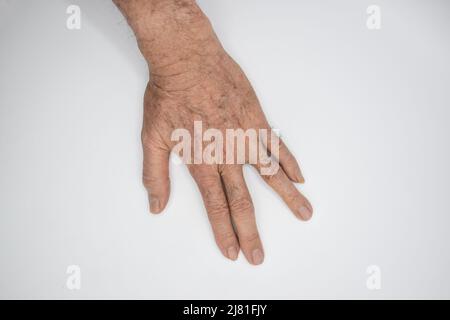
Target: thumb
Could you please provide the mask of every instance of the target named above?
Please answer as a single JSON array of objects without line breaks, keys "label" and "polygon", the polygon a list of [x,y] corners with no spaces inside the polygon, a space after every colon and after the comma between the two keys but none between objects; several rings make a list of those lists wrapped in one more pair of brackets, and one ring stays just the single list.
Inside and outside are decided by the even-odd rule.
[{"label": "thumb", "polygon": [[168,202],[170,191],[169,168],[169,157],[170,153],[169,149],[164,146],[153,143],[143,143],[143,153],[144,157],[143,164],[143,183],[148,192],[149,198],[150,211],[155,214],[162,212]]}]

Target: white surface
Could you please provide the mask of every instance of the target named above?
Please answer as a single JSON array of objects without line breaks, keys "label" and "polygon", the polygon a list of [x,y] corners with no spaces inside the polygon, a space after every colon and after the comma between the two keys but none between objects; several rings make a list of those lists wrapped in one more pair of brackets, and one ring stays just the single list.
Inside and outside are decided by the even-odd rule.
[{"label": "white surface", "polygon": [[[82,30],[66,30],[68,1],[2,1],[0,20],[0,298],[216,298],[220,299],[259,298],[450,298],[449,202],[450,158],[449,96],[450,70],[449,56],[450,4],[446,1],[376,1],[382,11],[382,30],[370,31],[366,26],[368,1],[323,1],[199,0],[226,48],[248,74],[273,125],[280,128],[287,143],[300,160],[308,183],[302,189],[316,207],[313,221],[301,224],[254,172],[248,169],[247,178],[256,208],[258,222],[267,258],[261,267],[251,267],[241,255],[236,263],[225,260],[217,250],[197,188],[184,167],[171,165],[172,191],[169,206],[161,217],[148,215],[146,194],[141,184],[140,130],[143,92],[147,79],[146,66],[125,21],[109,0],[70,1],[82,8]],[[382,269],[382,290],[371,291],[366,288],[366,267],[375,264]],[[82,282],[79,292],[66,289],[66,267],[73,264],[81,266]]]}]

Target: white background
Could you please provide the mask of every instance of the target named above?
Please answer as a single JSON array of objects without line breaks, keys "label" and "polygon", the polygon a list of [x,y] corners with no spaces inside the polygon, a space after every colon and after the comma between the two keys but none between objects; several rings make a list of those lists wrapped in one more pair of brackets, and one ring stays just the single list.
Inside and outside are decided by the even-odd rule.
[{"label": "white background", "polygon": [[[450,62],[450,6],[448,1],[323,1],[203,0],[198,2],[211,20],[226,49],[239,62],[251,80],[272,125],[281,129],[282,135],[300,161],[308,183],[300,187],[314,205],[315,215],[309,223],[301,223],[251,169],[246,173],[267,258],[261,267],[250,266],[241,255],[237,262],[226,261],[216,247],[200,196],[185,167],[171,164],[172,191],[170,202],[163,216],[150,216],[145,192],[141,184],[141,161],[140,134],[143,92],[148,78],[147,69],[125,20],[109,0],[47,1],[1,0],[0,5],[0,298],[156,298],[259,299],[342,298],[450,298],[449,202],[450,158]],[[67,5],[78,4],[82,11],[82,30],[66,29]],[[366,8],[375,3],[382,9],[382,30],[368,30]],[[381,290],[366,289],[366,268],[372,264],[381,267]],[[81,266],[81,290],[71,291],[66,288],[68,265]]]}]

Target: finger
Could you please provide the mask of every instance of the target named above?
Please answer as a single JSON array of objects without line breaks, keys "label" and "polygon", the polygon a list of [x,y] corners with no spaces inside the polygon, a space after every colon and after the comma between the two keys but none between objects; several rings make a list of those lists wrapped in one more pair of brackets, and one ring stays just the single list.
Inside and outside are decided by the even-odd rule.
[{"label": "finger", "polygon": [[310,219],[313,213],[313,209],[309,201],[300,193],[281,167],[278,166],[276,170],[271,170],[270,174],[262,170],[265,166],[259,163],[253,166],[259,171],[261,176],[265,181],[274,191],[278,193],[294,214],[300,219],[305,221]]},{"label": "finger", "polygon": [[147,190],[149,198],[150,211],[155,214],[162,212],[168,202],[170,191],[169,168],[169,160],[170,152],[168,149],[153,142],[143,141],[143,153],[144,157],[143,168],[143,183]]},{"label": "finger", "polygon": [[[277,157],[280,164],[286,174],[290,180],[299,183],[304,183],[305,181],[299,165],[296,159],[290,151],[282,140],[283,139],[279,139],[279,156]],[[273,154],[273,148],[268,150]]]},{"label": "finger", "polygon": [[226,192],[228,203],[231,213],[232,220],[236,228],[241,249],[249,262],[255,265],[258,265],[262,263],[264,259],[264,252],[257,228],[252,200],[245,182],[242,170],[242,166],[229,166],[222,173],[222,179]]},{"label": "finger", "polygon": [[190,168],[191,173],[198,186],[204,202],[217,244],[223,255],[232,260],[236,260],[239,252],[239,243],[233,228],[230,215],[227,200],[222,185],[221,179],[219,174],[215,168],[192,165]]},{"label": "finger", "polygon": [[274,158],[278,161],[290,180],[299,183],[304,183],[304,178],[299,165],[296,159],[281,138],[279,138],[271,128],[268,128],[269,131],[268,136],[268,143],[266,143],[266,148]]}]

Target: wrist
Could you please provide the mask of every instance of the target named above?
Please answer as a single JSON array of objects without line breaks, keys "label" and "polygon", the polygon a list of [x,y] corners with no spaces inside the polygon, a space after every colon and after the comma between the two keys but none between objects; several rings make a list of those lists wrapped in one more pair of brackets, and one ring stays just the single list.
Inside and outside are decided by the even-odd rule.
[{"label": "wrist", "polygon": [[143,55],[153,70],[180,63],[218,54],[222,48],[215,34],[207,17],[203,13],[194,0],[113,0],[126,17],[129,24],[135,33],[139,47]]}]

